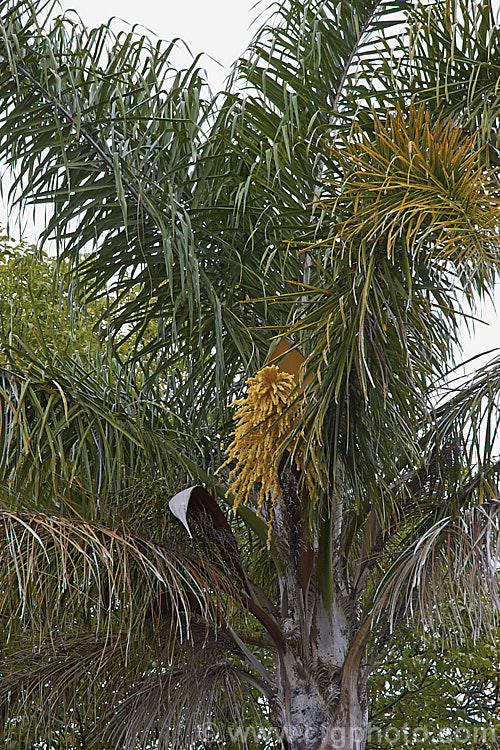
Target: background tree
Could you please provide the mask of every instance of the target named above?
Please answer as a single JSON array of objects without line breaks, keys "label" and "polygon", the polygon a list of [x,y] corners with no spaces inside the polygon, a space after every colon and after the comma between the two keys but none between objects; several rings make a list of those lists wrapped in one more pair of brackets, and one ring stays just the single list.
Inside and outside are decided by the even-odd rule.
[{"label": "background tree", "polygon": [[[5,716],[23,712],[43,734],[62,724],[83,747],[182,747],[198,741],[206,716],[227,735],[263,715],[287,748],[364,748],[368,738],[369,680],[405,622],[469,637],[496,632],[498,508],[498,359],[469,379],[449,381],[463,306],[490,292],[497,272],[499,210],[496,142],[498,70],[488,63],[499,36],[490,3],[282,2],[234,69],[230,89],[212,100],[197,67],[175,72],[170,63],[171,47],[104,27],[90,31],[54,13],[52,4],[2,2],[0,151],[15,172],[14,194],[54,208],[44,238],[54,237],[81,298],[111,297],[106,309],[115,337],[96,364],[36,353],[25,341],[5,342],[2,399],[3,611],[13,648],[5,662],[0,694]],[[277,336],[290,338],[290,348],[268,353]],[[479,101],[487,113],[478,125]]]},{"label": "background tree", "polygon": [[17,243],[5,234],[0,237],[1,250],[0,281],[2,292],[0,300],[0,314],[3,336],[12,343],[20,338],[36,350],[47,349],[72,356],[80,352],[85,358],[91,350],[95,352],[99,339],[94,329],[106,315],[105,305],[96,305],[80,310],[78,305],[71,302],[71,290],[66,283],[67,279],[58,271],[56,259],[24,243]]},{"label": "background tree", "polygon": [[401,747],[420,748],[445,747],[451,744],[456,747],[494,748],[499,726],[498,713],[498,640],[484,641],[478,644],[462,635],[458,641],[448,632],[442,640],[435,634],[430,638],[406,630],[389,648],[373,676],[370,689],[373,697],[371,716],[371,732],[368,748],[385,748],[393,746],[396,738],[401,741]]}]

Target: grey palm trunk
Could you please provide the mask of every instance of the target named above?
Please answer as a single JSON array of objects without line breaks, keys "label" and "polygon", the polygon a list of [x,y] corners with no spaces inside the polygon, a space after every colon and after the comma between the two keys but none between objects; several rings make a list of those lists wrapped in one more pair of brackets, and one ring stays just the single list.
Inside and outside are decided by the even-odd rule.
[{"label": "grey palm trunk", "polygon": [[[285,750],[362,750],[366,744],[368,725],[368,716],[363,664],[364,647],[367,633],[360,632],[356,605],[352,598],[339,555],[332,549],[334,593],[328,602],[316,584],[322,573],[317,543],[308,543],[300,527],[299,498],[296,481],[289,469],[281,475],[282,501],[276,508],[274,535],[283,558],[288,562],[279,577],[279,591],[282,609],[281,624],[284,637],[284,649],[278,650],[277,677],[276,722]],[[333,533],[332,546],[339,546]]]}]

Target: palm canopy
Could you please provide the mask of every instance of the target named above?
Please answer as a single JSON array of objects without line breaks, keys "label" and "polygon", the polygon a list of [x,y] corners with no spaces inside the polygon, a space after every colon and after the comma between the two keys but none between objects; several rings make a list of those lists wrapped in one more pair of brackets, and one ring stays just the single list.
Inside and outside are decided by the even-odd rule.
[{"label": "palm canopy", "polygon": [[[499,33],[489,3],[320,2],[282,2],[233,69],[229,90],[211,98],[198,64],[178,72],[171,65],[172,46],[105,26],[90,31],[60,15],[52,3],[3,0],[1,11],[0,153],[17,175],[13,189],[22,203],[33,201],[53,209],[43,239],[56,239],[74,300],[105,299],[106,334],[101,348],[74,358],[6,332],[2,365],[2,486],[4,615],[13,639],[20,638],[0,683],[0,700],[7,711],[19,698],[41,724],[57,725],[57,705],[66,705],[61,722],[92,746],[147,747],[151,740],[188,746],[204,713],[225,723],[250,721],[247,711],[265,706],[271,720],[291,741],[308,727],[311,747],[329,748],[339,727],[352,729],[351,750],[363,747],[366,739],[366,680],[394,630],[418,612],[426,625],[478,632],[493,626],[498,596],[495,563],[499,461],[495,450],[500,382],[498,357],[472,379],[449,381],[464,306],[491,292],[498,268],[497,71],[490,58]],[[302,364],[287,375],[285,358],[268,353],[277,337],[287,337]],[[33,670],[20,626],[41,633],[42,645]],[[236,710],[246,689],[254,700]],[[88,674],[94,690],[83,697]],[[188,696],[194,711],[182,712]]]}]

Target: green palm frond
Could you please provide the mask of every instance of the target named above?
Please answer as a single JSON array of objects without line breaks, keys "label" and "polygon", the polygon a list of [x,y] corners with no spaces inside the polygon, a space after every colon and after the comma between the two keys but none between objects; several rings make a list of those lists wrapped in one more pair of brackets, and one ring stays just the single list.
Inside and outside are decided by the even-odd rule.
[{"label": "green palm frond", "polygon": [[275,148],[280,141],[283,145],[278,153],[286,153],[286,144],[293,145],[293,134],[297,127],[307,126],[302,135],[310,134],[322,125],[338,126],[353,116],[349,96],[356,80],[356,70],[363,60],[372,58],[374,51],[374,37],[384,29],[394,28],[406,8],[406,3],[389,0],[371,0],[367,2],[348,2],[332,0],[310,0],[300,4],[288,0],[275,7],[268,21],[257,33],[246,55],[242,57],[234,72],[235,80],[246,86],[266,103],[270,118],[273,112],[280,117],[277,143],[268,145]]},{"label": "green palm frond", "polygon": [[[79,252],[85,247],[98,247],[99,262],[93,266],[95,274],[87,291],[101,291],[110,284],[117,287],[119,300],[124,287],[142,289],[135,314],[127,310],[127,323],[134,324],[139,307],[146,305],[152,318],[159,315],[162,308],[157,299],[160,286],[172,304],[187,294],[178,318],[178,328],[193,321],[200,302],[200,277],[186,205],[189,201],[192,165],[199,146],[200,130],[210,108],[202,93],[205,85],[195,60],[190,70],[178,71],[170,63],[175,44],[153,43],[135,32],[116,34],[109,25],[88,31],[79,21],[53,15],[57,4],[24,1],[2,4],[2,22],[0,94],[4,102],[0,144],[7,161],[14,168],[35,176],[28,183],[15,179],[13,190],[22,201],[50,204],[54,211],[44,236],[53,236],[84,275],[88,264]],[[140,313],[139,331],[144,318]]]},{"label": "green palm frond", "polygon": [[[499,111],[498,83],[500,79],[500,69],[496,53],[499,43],[498,10],[491,1],[471,2],[460,0],[452,3],[416,3],[408,12],[407,30],[393,49],[394,59],[399,61],[396,75],[388,85],[399,88],[399,95],[407,100],[410,94],[416,102],[424,103],[429,109],[443,113],[443,117],[466,122],[480,144],[486,146],[485,157],[498,166],[498,131]],[[386,62],[375,74],[382,88],[386,90],[389,66]]]},{"label": "green palm frond", "polygon": [[[6,103],[1,134],[2,146],[10,160],[37,175],[30,185],[15,183],[14,190],[21,189],[24,198],[55,205],[54,218],[47,235],[57,226],[58,238],[63,238],[78,249],[88,243],[102,242],[104,234],[108,253],[116,249],[117,237],[128,236],[130,252],[137,257],[133,265],[142,265],[143,257],[140,246],[161,245],[162,211],[157,205],[160,201],[181,210],[181,195],[168,199],[169,187],[159,181],[178,175],[184,183],[196,142],[199,115],[203,108],[200,92],[203,82],[195,65],[187,71],[177,72],[169,59],[175,44],[155,44],[133,32],[116,35],[108,25],[88,31],[79,21],[54,15],[58,3],[22,1],[18,3],[5,3],[2,9],[2,96]],[[144,215],[151,219],[157,242],[144,235]],[[45,134],[36,145],[32,140],[36,126],[39,133]],[[12,140],[12,123],[24,138]],[[34,111],[30,103],[38,97],[41,105]],[[44,59],[43,70],[39,68],[38,59]],[[60,136],[52,140],[52,132]]]},{"label": "green palm frond", "polygon": [[[6,63],[0,89],[9,123],[0,131],[0,148],[14,169],[37,176],[27,184],[18,181],[23,203],[32,197],[55,207],[49,227],[86,281],[87,292],[97,293],[110,283],[118,293],[112,310],[114,330],[140,332],[146,320],[157,320],[162,362],[175,361],[188,368],[191,384],[203,374],[205,389],[185,388],[185,396],[205,409],[221,406],[220,397],[244,373],[249,374],[262,362],[270,343],[254,328],[279,322],[266,302],[249,305],[246,301],[289,291],[283,279],[303,276],[305,260],[283,251],[282,239],[311,219],[307,204],[313,196],[322,156],[309,151],[310,129],[316,117],[325,126],[358,55],[369,48],[369,30],[388,23],[379,17],[401,13],[401,3],[385,2],[346,4],[312,2],[298,10],[294,3],[279,8],[280,30],[274,44],[267,26],[257,36],[248,59],[242,58],[235,71],[235,91],[226,97],[216,117],[203,95],[203,85],[196,67],[177,75],[170,63],[172,46],[153,45],[132,33],[115,36],[110,26],[87,32],[78,22],[60,17],[51,22],[51,7],[39,2],[5,0],[2,10],[3,38],[0,55]],[[287,84],[280,92],[273,81],[287,70]],[[90,244],[96,251],[86,258],[79,251]],[[248,84],[252,94],[238,90]],[[36,60],[44,59],[43,71]]]},{"label": "green palm frond", "polygon": [[479,502],[499,495],[498,479],[500,448],[499,438],[500,420],[500,364],[497,356],[471,375],[456,376],[450,380],[436,407],[434,429],[428,438],[437,444],[452,441],[459,447],[465,475],[470,477],[470,488],[466,486],[462,489]]},{"label": "green palm frond", "polygon": [[[212,107],[196,61],[187,71],[176,71],[170,63],[174,45],[154,44],[132,32],[115,35],[110,26],[88,31],[78,21],[51,16],[52,6],[24,1],[17,3],[7,2],[2,5],[2,25],[0,95],[5,103],[3,125],[0,131],[0,147],[11,167],[36,176],[28,183],[15,181],[21,202],[33,201],[52,205],[54,215],[44,235],[54,237],[85,282],[82,292],[107,295],[111,287],[116,292],[111,310],[115,331],[140,338],[146,320],[157,322],[159,342],[165,360],[189,371],[200,360],[208,373],[214,366],[214,348],[223,352],[224,331],[236,357],[217,356],[213,387],[202,390],[186,386],[186,397],[192,400],[214,400],[214,391],[241,369],[240,358],[247,362],[254,346],[240,321],[236,304],[219,298],[220,279],[225,277],[221,263],[238,282],[240,248],[221,255],[211,227],[206,227],[204,206],[188,215],[188,207],[196,204],[194,170]],[[96,248],[90,256],[80,251]],[[34,133],[40,136],[36,146],[33,141]]]},{"label": "green palm frond", "polygon": [[95,518],[97,512],[113,511],[109,501],[115,504],[141,477],[160,478],[168,485],[175,486],[193,471],[193,458],[189,464],[183,458],[180,446],[185,427],[181,415],[175,417],[168,405],[168,390],[164,390],[162,401],[153,388],[144,388],[142,369],[122,366],[107,353],[96,353],[94,360],[69,359],[58,353],[51,360],[49,351],[34,352],[20,339],[17,344],[4,351],[8,357],[0,372],[0,387],[2,450],[1,475],[13,498],[24,495],[46,507],[77,509],[88,518]]},{"label": "green palm frond", "polygon": [[403,22],[395,35],[393,26],[375,42],[372,56],[367,55],[358,68],[356,82],[351,95],[352,107],[359,121],[370,131],[371,111],[374,107],[384,109],[399,106],[406,108],[412,102],[425,105],[428,110],[440,114],[443,118],[465,123],[480,145],[485,147],[483,154],[484,160],[498,166],[498,127],[499,109],[498,84],[500,73],[496,51],[499,43],[498,10],[490,0],[458,0],[454,2],[418,2],[405,5]]}]

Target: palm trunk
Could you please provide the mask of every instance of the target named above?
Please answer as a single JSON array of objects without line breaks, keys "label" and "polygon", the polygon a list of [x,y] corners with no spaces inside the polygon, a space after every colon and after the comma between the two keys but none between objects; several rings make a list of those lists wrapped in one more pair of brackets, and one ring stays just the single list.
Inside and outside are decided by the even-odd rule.
[{"label": "palm trunk", "polygon": [[368,719],[367,715],[362,662],[368,626],[357,628],[356,615],[340,595],[326,609],[320,594],[310,598],[312,614],[308,617],[308,609],[304,604],[300,589],[288,570],[281,582],[286,594],[286,610],[282,621],[286,639],[286,650],[279,658],[277,725],[284,739],[283,746],[288,750],[363,750],[366,743]]},{"label": "palm trunk", "polygon": [[366,744],[368,720],[364,690],[359,688],[360,680],[360,669],[343,675],[340,695],[336,695],[338,687],[334,679],[330,684],[323,684],[309,674],[297,658],[287,653],[282,661],[280,678],[281,710],[278,720],[278,725],[286,750],[363,750]]},{"label": "palm trunk", "polygon": [[[275,525],[281,550],[288,563],[279,578],[281,605],[281,624],[286,642],[286,650],[279,654],[276,724],[282,735],[284,750],[362,750],[366,746],[368,721],[363,675],[364,649],[369,631],[369,623],[359,625],[356,609],[346,575],[336,554],[340,523],[333,519],[331,528],[332,548],[331,560],[335,577],[333,600],[325,604],[323,596],[317,589],[319,558],[317,544],[309,540],[300,523],[301,499],[295,476],[286,468],[280,476],[283,504],[276,507]],[[338,499],[338,515],[343,504]]]}]

